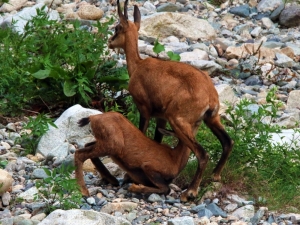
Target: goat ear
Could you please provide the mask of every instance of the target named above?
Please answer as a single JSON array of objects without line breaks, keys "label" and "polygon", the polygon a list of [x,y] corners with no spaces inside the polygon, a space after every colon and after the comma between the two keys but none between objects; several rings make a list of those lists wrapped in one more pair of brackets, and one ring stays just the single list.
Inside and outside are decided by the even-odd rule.
[{"label": "goat ear", "polygon": [[140,27],[141,17],[140,11],[137,5],[134,5],[134,22],[137,28],[138,31]]},{"label": "goat ear", "polygon": [[167,130],[162,128],[158,128],[159,132],[164,135],[168,136],[172,136],[176,137],[176,135],[174,131],[172,130]]},{"label": "goat ear", "polygon": [[[117,3],[118,15],[120,19],[120,23],[125,24],[126,23],[127,25],[127,18],[123,15],[120,4],[119,0],[117,0]],[[127,6],[125,7],[127,8]],[[125,10],[127,11],[127,9]]]}]

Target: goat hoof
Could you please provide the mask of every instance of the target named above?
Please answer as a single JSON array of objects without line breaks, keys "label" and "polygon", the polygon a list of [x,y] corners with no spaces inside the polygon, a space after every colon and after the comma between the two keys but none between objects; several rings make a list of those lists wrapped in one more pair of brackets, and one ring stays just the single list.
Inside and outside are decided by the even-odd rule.
[{"label": "goat hoof", "polygon": [[221,176],[216,174],[214,174],[213,177],[213,181],[216,182],[220,182],[221,180]]},{"label": "goat hoof", "polygon": [[197,196],[198,192],[196,190],[196,192],[192,190],[186,190],[186,191],[182,193],[180,198],[181,202],[186,202],[190,199],[195,199]]}]

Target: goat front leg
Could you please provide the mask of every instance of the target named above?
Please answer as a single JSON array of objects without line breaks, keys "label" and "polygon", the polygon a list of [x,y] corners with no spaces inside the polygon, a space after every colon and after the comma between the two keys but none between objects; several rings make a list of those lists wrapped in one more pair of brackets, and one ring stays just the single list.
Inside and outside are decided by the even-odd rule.
[{"label": "goat front leg", "polygon": [[102,178],[103,179],[107,181],[113,185],[115,186],[119,186],[119,181],[112,175],[111,174],[109,171],[104,165],[98,157],[96,158],[91,158],[92,163],[93,163],[100,174]]},{"label": "goat front leg", "polygon": [[77,182],[80,188],[81,192],[83,196],[89,196],[89,193],[86,187],[83,176],[83,163],[87,158],[88,160],[88,154],[85,154],[93,151],[93,149],[94,145],[90,145],[90,146],[80,149],[75,152],[74,161],[76,169],[75,170],[75,176],[77,180]]}]

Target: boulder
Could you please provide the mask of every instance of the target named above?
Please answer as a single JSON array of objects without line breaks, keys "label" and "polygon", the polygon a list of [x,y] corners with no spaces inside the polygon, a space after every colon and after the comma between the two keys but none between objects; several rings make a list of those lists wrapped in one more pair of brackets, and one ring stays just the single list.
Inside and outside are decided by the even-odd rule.
[{"label": "boulder", "polygon": [[[79,128],[77,123],[81,118],[89,116],[95,114],[100,114],[100,111],[91,109],[85,108],[79,105],[75,105],[66,110],[54,123],[56,124],[57,128],[51,126],[47,132],[42,137],[39,143],[36,151],[44,156],[51,154],[56,157],[62,157],[67,156],[68,152],[69,143],[75,143],[81,148],[85,143],[90,142],[94,140],[94,138],[89,130],[89,126],[84,126],[86,127]],[[66,144],[67,147],[63,148]]]},{"label": "boulder", "polygon": [[21,9],[27,2],[27,0],[9,0],[9,2],[8,3],[4,3],[0,8],[0,12],[4,13],[7,12],[12,12],[12,11]]},{"label": "boulder", "polygon": [[104,13],[102,9],[98,8],[97,7],[93,5],[84,4],[82,5],[81,5],[77,12],[77,13],[81,19],[92,20],[98,20],[102,18]]},{"label": "boulder", "polygon": [[0,195],[1,195],[6,192],[9,191],[11,191],[12,187],[12,185],[13,181],[14,181],[12,177],[7,171],[0,169]]},{"label": "boulder", "polygon": [[59,209],[57,209],[48,215],[43,221],[38,224],[41,225],[54,225],[52,224],[61,225],[67,225],[65,224],[72,225],[78,224],[83,225],[130,225],[131,223],[125,219],[121,217],[118,217],[112,216],[108,214],[91,210],[82,210],[78,209],[66,210],[66,211]]},{"label": "boulder", "polygon": [[292,5],[292,6],[285,8],[281,13],[279,17],[279,24],[286,27],[295,27],[300,25],[300,6],[298,5]]},{"label": "boulder", "polygon": [[173,35],[179,38],[187,38],[194,41],[201,40],[211,40],[216,37],[216,33],[213,27],[205,20],[196,18],[189,15],[169,12],[163,12],[161,13],[156,13],[148,17],[144,17],[141,23],[141,27],[139,32],[141,36],[150,37],[154,38],[154,39],[158,38],[158,37],[162,39]]}]

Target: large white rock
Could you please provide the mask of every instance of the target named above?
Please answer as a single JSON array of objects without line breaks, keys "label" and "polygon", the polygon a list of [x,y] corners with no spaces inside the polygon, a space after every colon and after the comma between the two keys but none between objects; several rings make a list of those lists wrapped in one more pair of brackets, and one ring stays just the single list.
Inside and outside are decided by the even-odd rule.
[{"label": "large white rock", "polygon": [[60,151],[68,151],[68,148],[60,148],[60,146],[64,145],[68,146],[68,143],[77,143],[81,148],[83,143],[78,143],[83,139],[88,140],[85,142],[91,141],[94,139],[89,129],[89,126],[87,126],[80,128],[77,123],[81,118],[90,116],[94,114],[98,114],[103,113],[97,110],[85,108],[77,104],[73,106],[68,109],[54,122],[57,128],[50,126],[50,127],[46,134],[42,136],[37,148],[37,152],[45,156],[51,153],[53,155],[57,157],[61,157],[65,156],[69,153]]},{"label": "large white rock", "polygon": [[131,223],[125,219],[120,217],[116,217],[105,213],[93,211],[94,210],[84,210],[74,209],[65,211],[60,209],[58,209],[49,214],[43,221],[38,224],[41,225],[79,225],[77,224],[84,225],[130,225]]},{"label": "large white rock", "polygon": [[[42,3],[39,4],[37,4],[32,7],[28,7],[13,15],[7,17],[0,25],[0,27],[4,27],[11,26],[13,21],[14,21],[14,24],[13,29],[17,32],[21,34],[25,33],[24,32],[24,28],[28,21],[33,20],[31,19],[37,15],[36,9],[40,9],[45,5]],[[52,20],[60,20],[60,18],[58,13],[56,10],[52,10],[49,14],[49,19]],[[48,11],[48,7],[45,7],[44,10],[46,12]]]},{"label": "large white rock", "polygon": [[234,105],[238,100],[238,96],[237,98],[231,86],[227,84],[216,85],[216,89],[219,95],[219,99],[220,103],[229,103],[230,105]]},{"label": "large white rock", "polygon": [[216,37],[216,33],[213,27],[205,20],[196,18],[186,14],[175,13],[169,12],[164,12],[160,13],[156,13],[147,17],[144,17],[141,23],[141,27],[139,32],[141,36],[151,37],[156,39],[158,37],[162,39],[171,36],[175,36],[179,38],[187,38],[191,40],[211,40]]},{"label": "large white rock", "polygon": [[282,145],[286,144],[290,146],[290,147],[299,148],[300,146],[300,133],[295,132],[293,129],[284,129],[286,130],[282,130],[281,133],[276,133],[272,134],[272,138],[271,140],[274,145],[278,145],[276,144]]},{"label": "large white rock", "polygon": [[300,100],[299,102],[300,96],[300,90],[294,90],[290,92],[289,95],[287,102],[287,110],[290,111],[295,111],[299,112],[300,110]]},{"label": "large white rock", "polygon": [[12,185],[13,181],[14,181],[12,177],[7,171],[0,169],[0,195],[1,195],[7,191],[11,191],[12,187]]},{"label": "large white rock", "polygon": [[24,6],[27,2],[27,0],[10,0],[9,3],[4,3],[0,8],[0,12],[11,12],[15,10],[18,10]]}]

